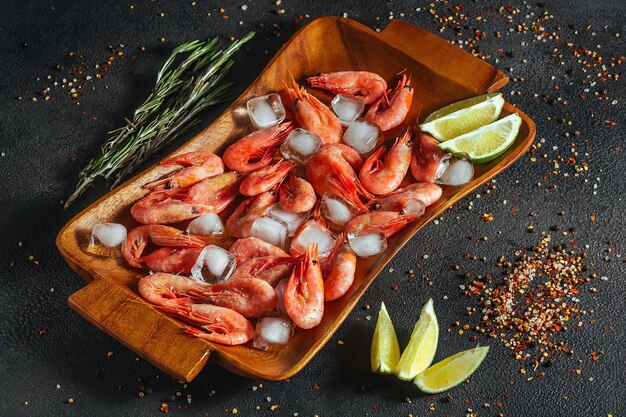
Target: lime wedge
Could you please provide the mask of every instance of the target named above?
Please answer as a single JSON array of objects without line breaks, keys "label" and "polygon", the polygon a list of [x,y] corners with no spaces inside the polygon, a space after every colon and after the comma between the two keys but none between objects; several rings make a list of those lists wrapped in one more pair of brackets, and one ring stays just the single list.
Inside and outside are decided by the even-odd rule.
[{"label": "lime wedge", "polygon": [[371,367],[373,372],[381,374],[392,374],[400,356],[399,346],[395,330],[384,303],[381,302],[381,306],[378,317],[371,346]]},{"label": "lime wedge", "polygon": [[421,130],[430,134],[440,141],[445,141],[466,133],[492,122],[498,118],[504,104],[504,100],[501,93],[495,93],[474,97],[451,104],[436,111],[430,114],[420,126]]},{"label": "lime wedge", "polygon": [[468,156],[471,161],[476,164],[484,163],[492,160],[498,157],[508,148],[512,145],[518,134],[521,124],[521,117],[516,114],[512,114],[497,121],[457,137],[451,140],[444,142],[439,145],[440,149],[454,154],[460,157]]},{"label": "lime wedge", "polygon": [[464,381],[475,371],[485,358],[489,350],[489,346],[484,346],[460,352],[445,359],[433,365],[421,373],[414,379],[414,383],[422,392],[430,394],[435,394],[443,392],[458,385]]},{"label": "lime wedge", "polygon": [[437,349],[439,328],[433,305],[433,300],[429,299],[422,309],[419,319],[414,327],[408,344],[402,354],[395,371],[396,376],[403,380],[410,380],[430,366],[434,358]]}]

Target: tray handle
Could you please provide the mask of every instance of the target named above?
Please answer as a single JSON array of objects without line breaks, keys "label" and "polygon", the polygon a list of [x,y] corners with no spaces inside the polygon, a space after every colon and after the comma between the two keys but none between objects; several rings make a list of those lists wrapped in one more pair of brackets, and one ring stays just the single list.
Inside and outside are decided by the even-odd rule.
[{"label": "tray handle", "polygon": [[152,306],[144,302],[135,294],[103,278],[97,278],[90,283],[70,296],[68,300],[69,306],[90,322],[157,367],[181,381],[191,381],[205,365],[212,351],[211,345],[202,340],[183,333],[181,325],[159,312]]},{"label": "tray handle", "polygon": [[400,19],[394,19],[378,34],[397,48],[417,61],[429,67],[441,68],[443,75],[452,80],[458,81],[464,80],[463,85],[468,85],[477,94],[492,93],[498,91],[508,83],[509,79],[504,73],[486,62],[465,51],[461,54],[455,53],[454,57],[459,58],[452,63],[448,50],[457,47],[440,37]]}]

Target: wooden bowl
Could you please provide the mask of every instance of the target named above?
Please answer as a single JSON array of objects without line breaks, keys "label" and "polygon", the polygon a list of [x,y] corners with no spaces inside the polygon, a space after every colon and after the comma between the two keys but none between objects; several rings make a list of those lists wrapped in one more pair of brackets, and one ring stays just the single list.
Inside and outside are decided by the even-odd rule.
[{"label": "wooden bowl", "polygon": [[[142,299],[137,293],[137,279],[147,272],[127,266],[123,258],[108,258],[95,256],[86,251],[92,225],[103,222],[119,222],[130,228],[137,225],[128,212],[131,204],[146,194],[142,185],[163,175],[171,169],[155,166],[138,175],[98,200],[73,218],[58,234],[57,246],[69,265],[90,283],[70,297],[68,301],[71,308],[145,359],[177,379],[188,381],[195,377],[213,353],[219,364],[239,374],[270,380],[286,379],[301,370],[336,331],[382,268],[418,230],[453,204],[510,165],[524,154],[531,144],[535,134],[535,123],[527,116],[507,102],[502,115],[516,112],[522,117],[523,123],[516,141],[503,155],[487,164],[476,166],[476,175],[472,182],[461,187],[444,187],[443,197],[428,209],[424,216],[390,239],[388,249],[376,259],[359,260],[354,285],[343,298],[327,304],[322,324],[311,330],[297,329],[287,346],[262,351],[251,348],[251,343],[235,347],[210,343],[183,333],[181,323],[167,316]],[[418,117],[418,112],[424,117],[434,110],[455,101],[498,90],[508,82],[508,78],[494,67],[426,31],[400,20],[392,20],[385,30],[378,33],[354,21],[336,17],[325,17],[314,20],[296,33],[279,51],[255,81],[217,120],[174,153],[178,154],[201,149],[221,154],[229,144],[246,134],[251,129],[244,105],[249,98],[282,89],[282,80],[290,80],[292,74],[302,85],[306,77],[322,72],[346,70],[368,70],[380,74],[394,85],[396,72],[406,68],[412,72],[415,91],[413,105],[404,125],[385,133],[387,139],[394,138]],[[327,103],[332,96],[326,92],[310,88],[310,91]]]}]

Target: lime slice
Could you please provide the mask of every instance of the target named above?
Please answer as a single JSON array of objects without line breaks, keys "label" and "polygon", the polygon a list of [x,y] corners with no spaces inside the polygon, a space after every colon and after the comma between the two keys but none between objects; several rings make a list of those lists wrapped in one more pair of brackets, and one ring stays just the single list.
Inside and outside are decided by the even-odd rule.
[{"label": "lime slice", "polygon": [[451,104],[432,113],[428,116],[420,127],[423,132],[427,132],[440,141],[445,141],[466,133],[492,122],[498,118],[504,104],[504,100],[501,94],[490,94],[474,97]]},{"label": "lime slice", "polygon": [[396,376],[403,380],[410,380],[430,366],[434,358],[437,349],[439,328],[433,305],[433,300],[429,299],[422,309],[419,319],[414,327],[408,344],[402,354],[395,371]]},{"label": "lime slice", "polygon": [[484,346],[460,352],[441,361],[430,367],[421,373],[414,379],[414,383],[422,392],[430,394],[435,394],[443,392],[458,385],[464,381],[475,371],[485,358],[489,350],[489,346]]},{"label": "lime slice", "polygon": [[395,330],[384,303],[381,302],[381,306],[378,317],[371,346],[371,367],[373,372],[381,374],[392,374],[400,356],[399,346]]},{"label": "lime slice", "polygon": [[467,156],[473,163],[478,164],[484,163],[492,160],[498,157],[508,148],[512,145],[518,134],[521,123],[520,115],[512,114],[497,121],[460,136],[448,141],[444,142],[439,145],[440,149],[455,154],[456,156],[463,157]]}]

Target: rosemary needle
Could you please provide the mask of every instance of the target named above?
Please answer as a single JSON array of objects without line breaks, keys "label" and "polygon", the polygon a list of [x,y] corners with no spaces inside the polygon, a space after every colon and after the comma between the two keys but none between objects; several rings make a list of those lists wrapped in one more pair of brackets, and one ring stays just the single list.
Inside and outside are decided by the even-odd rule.
[{"label": "rosemary needle", "polygon": [[[91,160],[79,174],[79,179],[76,189],[66,202],[65,208],[69,207],[99,177],[114,179],[112,188],[152,155],[170,143],[180,135],[191,130],[197,126],[199,121],[195,116],[201,111],[212,105],[231,99],[230,90],[232,83],[220,83],[233,64],[231,57],[240,47],[254,36],[254,32],[250,32],[243,38],[234,42],[224,50],[220,49],[218,39],[203,41],[197,40],[182,44],[175,48],[158,73],[156,82],[148,98],[135,110],[132,120],[127,120],[124,126],[110,132],[110,138],[102,147],[99,155]],[[173,69],[175,61],[183,55],[187,56]]]}]

